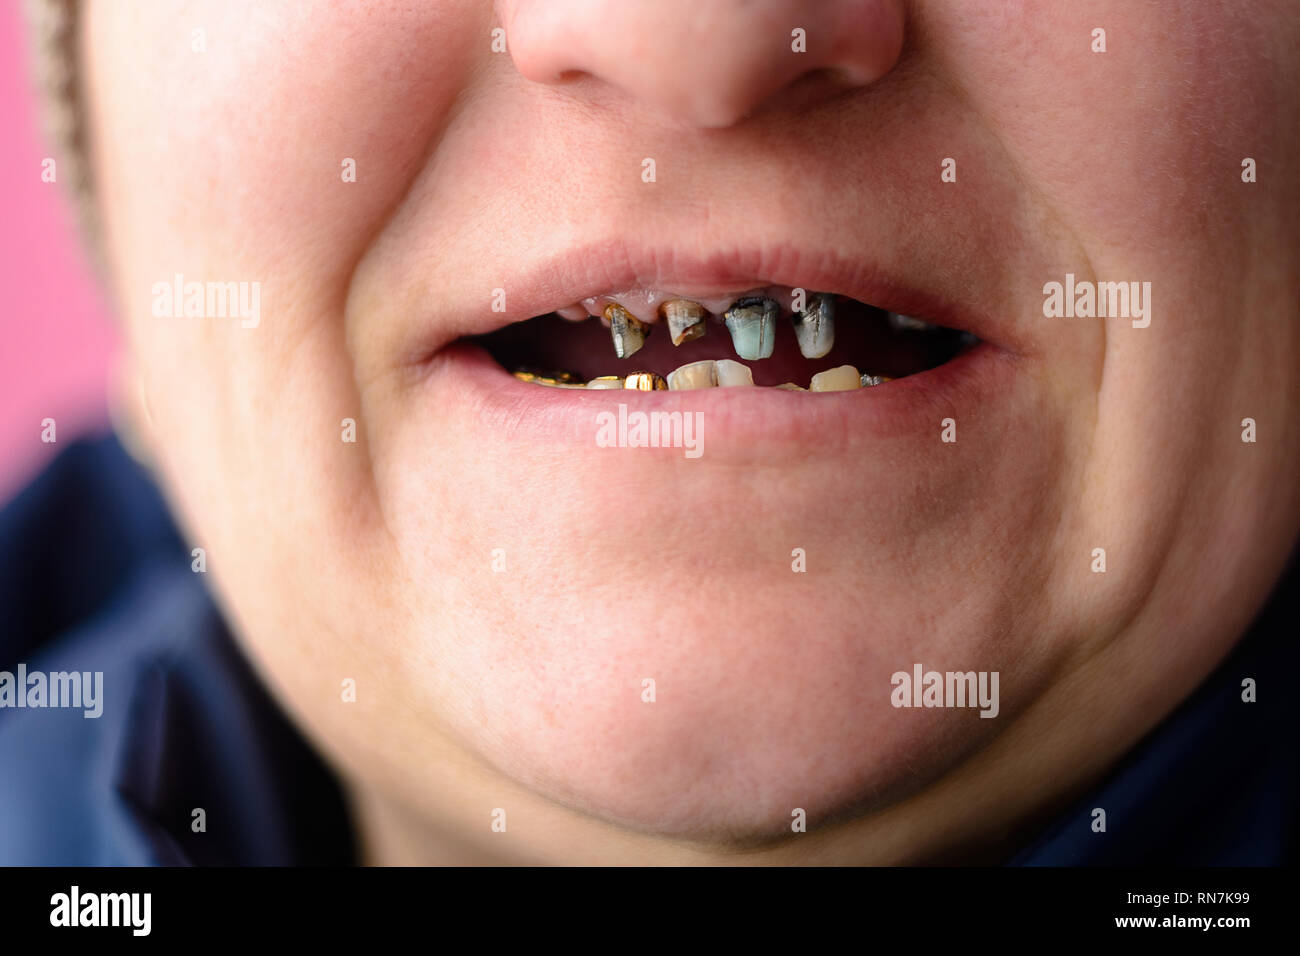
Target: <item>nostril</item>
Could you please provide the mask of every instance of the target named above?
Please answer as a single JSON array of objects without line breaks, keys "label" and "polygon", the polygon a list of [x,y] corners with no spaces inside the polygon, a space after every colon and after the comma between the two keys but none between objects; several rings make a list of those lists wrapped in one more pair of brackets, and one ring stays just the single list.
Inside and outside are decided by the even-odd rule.
[{"label": "nostril", "polygon": [[[767,0],[763,3],[711,3],[706,0],[499,0],[508,16],[509,51],[520,74],[533,82],[570,86],[572,95],[602,97],[602,87],[618,91],[630,104],[697,127],[722,128],[778,105],[799,110],[849,89],[867,86],[891,71],[901,51],[903,31],[901,0],[822,0],[809,6],[794,0]],[[575,79],[594,80],[578,87]]]}]

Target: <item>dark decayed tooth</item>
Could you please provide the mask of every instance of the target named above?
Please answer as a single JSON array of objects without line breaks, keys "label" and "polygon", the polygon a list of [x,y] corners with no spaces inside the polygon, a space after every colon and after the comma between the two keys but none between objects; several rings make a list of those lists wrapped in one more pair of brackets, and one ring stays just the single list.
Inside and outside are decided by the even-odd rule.
[{"label": "dark decayed tooth", "polygon": [[801,354],[806,358],[814,359],[823,357],[831,351],[834,343],[834,299],[831,295],[815,293],[808,299],[802,312],[792,313],[792,322]]},{"label": "dark decayed tooth", "polygon": [[640,349],[650,331],[648,325],[642,322],[617,303],[611,303],[604,308],[604,316],[610,323],[611,337],[617,357],[625,360]]},{"label": "dark decayed tooth", "polygon": [[731,335],[736,353],[742,358],[749,360],[765,359],[773,354],[776,320],[780,312],[780,305],[773,299],[755,296],[739,299],[725,312],[725,323]]},{"label": "dark decayed tooth", "polygon": [[674,346],[679,346],[685,342],[691,341],[705,335],[707,312],[700,304],[684,299],[674,299],[660,305],[660,312],[667,324],[671,340]]}]

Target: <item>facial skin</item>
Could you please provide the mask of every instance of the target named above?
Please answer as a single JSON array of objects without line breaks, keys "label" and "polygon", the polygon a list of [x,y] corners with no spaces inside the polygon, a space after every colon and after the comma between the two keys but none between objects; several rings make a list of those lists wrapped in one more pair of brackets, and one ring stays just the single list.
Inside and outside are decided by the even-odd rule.
[{"label": "facial skin", "polygon": [[[1239,639],[1279,574],[1300,527],[1297,75],[1300,14],[1285,2],[1036,5],[876,0],[587,0],[335,4],[141,0],[89,4],[83,34],[97,178],[117,292],[158,471],[239,639],[279,697],[348,784],[370,862],[885,862],[996,858],[1042,815],[1102,773],[1202,680]],[[669,285],[723,291],[770,282],[813,288],[825,274],[881,277],[976,319],[986,350],[962,372],[835,396],[727,390],[645,396],[530,389],[443,346],[464,335],[565,305],[561,292]],[[596,447],[596,412],[638,399],[705,414],[705,452]],[[261,281],[261,323],[153,317],[153,285],[179,273],[200,281]],[[891,707],[891,674],[925,668],[1000,672],[1000,713]],[[1065,278],[1151,282],[1152,321],[1043,317],[1043,285]],[[807,54],[789,52],[792,28],[807,31]],[[491,51],[493,27],[505,27],[510,53]],[[1257,160],[1258,183],[1241,182],[1242,158]],[[790,833],[794,808],[807,810],[808,833]],[[956,158],[957,182],[940,182],[943,158]],[[495,288],[507,291],[507,314],[491,312]],[[952,417],[958,441],[941,442],[941,419]],[[1246,417],[1257,421],[1258,442],[1240,440]],[[341,180],[343,159],[356,159],[357,182]]]}]

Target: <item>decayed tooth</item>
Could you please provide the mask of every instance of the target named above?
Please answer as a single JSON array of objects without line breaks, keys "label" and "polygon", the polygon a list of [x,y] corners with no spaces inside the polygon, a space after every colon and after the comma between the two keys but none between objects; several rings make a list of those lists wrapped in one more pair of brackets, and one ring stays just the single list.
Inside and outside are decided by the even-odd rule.
[{"label": "decayed tooth", "polygon": [[619,358],[626,359],[639,350],[644,344],[645,339],[649,332],[649,327],[638,319],[617,303],[611,303],[604,308],[604,317],[609,320],[612,340],[616,354]]},{"label": "decayed tooth", "polygon": [[860,378],[860,387],[870,387],[892,381],[892,377],[881,375],[875,375],[868,373],[863,373]]},{"label": "decayed tooth", "polygon": [[721,387],[738,386],[754,386],[751,369],[741,363],[728,359],[722,359],[715,362],[716,370],[716,384]]},{"label": "decayed tooth", "polygon": [[783,390],[796,390],[803,391],[807,389],[794,383],[787,382],[774,387]]},{"label": "decayed tooth", "polygon": [[892,330],[907,332],[921,332],[935,330],[937,326],[910,316],[890,312],[886,315]]},{"label": "decayed tooth", "polygon": [[556,386],[585,387],[575,374],[565,371],[553,371],[543,372],[527,369],[520,369],[511,373],[520,381],[537,384]]},{"label": "decayed tooth", "polygon": [[711,360],[704,360],[684,365],[669,373],[667,380],[667,385],[670,390],[685,390],[714,387],[718,384],[716,363]]},{"label": "decayed tooth", "polygon": [[635,372],[625,377],[624,388],[634,390],[665,390],[669,387],[663,378],[654,373],[648,372]]},{"label": "decayed tooth", "polygon": [[725,312],[725,323],[731,335],[736,353],[742,358],[750,360],[766,359],[773,354],[776,320],[780,312],[780,305],[770,298],[754,296],[739,299]]},{"label": "decayed tooth", "polygon": [[834,342],[834,297],[816,292],[808,300],[804,311],[793,313],[792,320],[800,351],[805,358],[815,359],[824,357],[832,349]]},{"label": "decayed tooth", "polygon": [[586,387],[590,389],[623,389],[625,380],[624,376],[610,375],[608,376],[601,376],[591,380],[586,383]]},{"label": "decayed tooth", "polygon": [[682,299],[673,299],[660,305],[660,313],[666,321],[673,346],[679,346],[684,343],[699,338],[705,334],[707,313],[703,307],[693,301]]},{"label": "decayed tooth", "polygon": [[810,384],[810,390],[816,392],[847,390],[857,389],[861,387],[861,378],[857,369],[851,365],[844,365],[815,374],[812,378]]}]

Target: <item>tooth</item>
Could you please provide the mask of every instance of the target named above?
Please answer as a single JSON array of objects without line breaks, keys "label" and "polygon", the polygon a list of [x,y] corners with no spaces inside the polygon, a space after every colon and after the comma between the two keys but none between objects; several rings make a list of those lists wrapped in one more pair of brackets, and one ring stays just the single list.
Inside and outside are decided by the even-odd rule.
[{"label": "tooth", "polygon": [[736,353],[742,358],[750,360],[766,359],[773,354],[776,320],[781,308],[776,301],[765,297],[747,297],[736,301],[725,313],[725,323],[731,335]]},{"label": "tooth", "polygon": [[729,359],[723,359],[715,361],[717,385],[721,387],[736,386],[753,386],[752,373],[748,366]]},{"label": "tooth", "polygon": [[893,380],[892,377],[867,373],[863,373],[860,378],[860,387],[870,387],[885,383]]},{"label": "tooth", "polygon": [[787,382],[776,386],[774,388],[785,390],[801,390],[799,391],[808,390],[803,387],[796,384]]},{"label": "tooth", "polygon": [[857,389],[861,387],[860,373],[853,365],[844,365],[815,374],[812,378],[810,384],[810,390],[816,392],[848,390]]},{"label": "tooth", "polygon": [[581,304],[576,304],[556,310],[556,314],[567,320],[577,322],[584,321],[590,317],[587,311]]},{"label": "tooth", "polygon": [[671,340],[674,346],[679,346],[684,343],[705,335],[707,314],[703,307],[693,301],[682,299],[674,299],[660,305],[660,313],[666,320]]},{"label": "tooth", "polygon": [[704,360],[684,365],[669,373],[667,380],[669,390],[687,390],[713,387],[718,385],[716,363],[711,360]]},{"label": "tooth", "polygon": [[588,389],[620,389],[624,388],[624,376],[611,375],[609,376],[601,376],[591,380],[585,384]]},{"label": "tooth", "polygon": [[543,372],[530,369],[519,369],[512,373],[519,381],[554,386],[572,386],[585,387],[579,378],[572,373],[565,371],[549,371]]},{"label": "tooth", "polygon": [[910,316],[889,312],[887,318],[892,330],[906,332],[923,332],[937,329],[937,326]]},{"label": "tooth", "polygon": [[611,303],[604,308],[604,316],[609,320],[612,340],[617,357],[624,359],[628,358],[642,347],[650,328],[617,303]]},{"label": "tooth", "polygon": [[816,359],[824,357],[832,349],[834,342],[834,299],[830,295],[815,293],[810,298],[803,313],[793,313],[792,318],[800,351],[805,358]]},{"label": "tooth", "polygon": [[624,388],[634,390],[666,390],[668,386],[663,378],[654,373],[648,372],[634,372],[625,377]]}]

